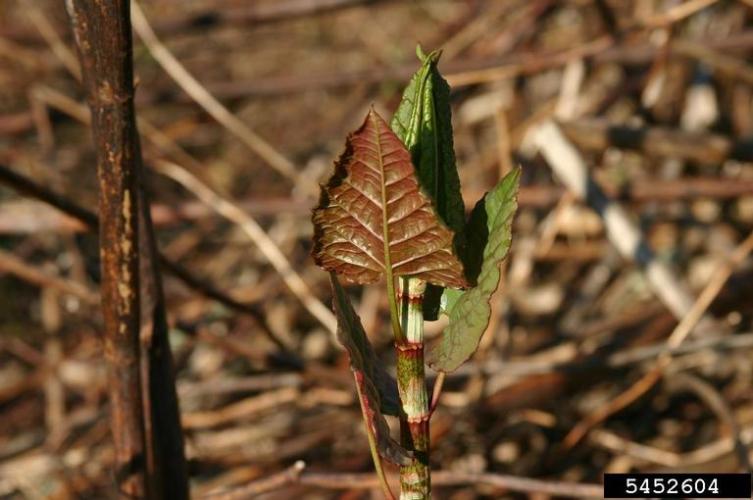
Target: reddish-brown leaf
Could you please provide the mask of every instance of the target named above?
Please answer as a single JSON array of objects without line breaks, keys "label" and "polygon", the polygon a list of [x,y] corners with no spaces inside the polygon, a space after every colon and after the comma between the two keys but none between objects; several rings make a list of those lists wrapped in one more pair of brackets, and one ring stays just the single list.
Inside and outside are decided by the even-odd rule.
[{"label": "reddish-brown leaf", "polygon": [[370,433],[374,438],[379,455],[395,464],[408,465],[413,461],[412,454],[391,438],[389,428],[383,413],[398,415],[397,383],[387,374],[374,353],[361,324],[360,319],[355,312],[344,290],[332,272],[330,276],[333,294],[333,305],[338,321],[337,338],[348,352],[351,366],[357,385],[362,412]]},{"label": "reddish-brown leaf", "polygon": [[383,273],[393,276],[410,275],[434,284],[451,288],[464,288],[468,286],[461,263],[452,250],[453,233],[438,217],[428,196],[421,192],[409,152],[381,117],[372,108],[362,126],[348,137],[345,151],[336,163],[335,173],[323,190],[319,206],[314,212],[315,237],[314,258],[320,266],[339,275],[345,282],[363,284],[376,282]]}]

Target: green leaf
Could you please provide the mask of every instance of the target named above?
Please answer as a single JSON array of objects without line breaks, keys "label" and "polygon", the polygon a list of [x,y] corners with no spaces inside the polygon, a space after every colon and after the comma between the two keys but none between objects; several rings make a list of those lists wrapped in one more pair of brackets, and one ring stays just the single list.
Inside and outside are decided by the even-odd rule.
[{"label": "green leaf", "polygon": [[[391,127],[410,152],[422,188],[431,198],[438,214],[445,224],[455,232],[454,245],[457,251],[462,251],[463,233],[465,222],[465,213],[455,159],[449,98],[450,90],[449,86],[436,67],[442,51],[435,51],[426,56],[418,45],[417,55],[423,64],[414,75],[405,90],[400,104],[391,122]],[[441,288],[436,286],[428,286],[423,306],[425,320],[437,320],[439,298],[441,294]]]},{"label": "green leaf", "polygon": [[444,309],[451,320],[443,332],[440,340],[427,354],[428,364],[436,370],[446,372],[454,371],[474,353],[489,322],[491,313],[490,298],[498,287],[500,276],[499,265],[509,252],[513,217],[517,207],[517,196],[520,174],[520,169],[516,169],[504,177],[496,187],[477,203],[472,213],[466,228],[469,238],[464,261],[468,272],[477,272],[477,286],[465,291],[446,290],[442,298]]},{"label": "green leaf", "polygon": [[465,221],[464,205],[460,190],[460,184],[455,159],[449,98],[450,88],[436,67],[442,51],[434,51],[425,57],[418,46],[418,54],[423,63],[421,67],[414,75],[405,90],[400,104],[390,124],[392,129],[410,152],[422,187],[432,198],[439,216],[456,234],[462,231]]},{"label": "green leaf", "polygon": [[337,338],[349,354],[351,367],[358,385],[360,402],[365,419],[370,431],[375,438],[380,455],[391,462],[401,465],[409,465],[413,459],[409,451],[402,447],[390,437],[389,428],[383,414],[398,415],[400,407],[396,381],[389,376],[374,353],[358,317],[348,297],[334,273],[330,273],[333,296],[333,305],[337,320]]}]

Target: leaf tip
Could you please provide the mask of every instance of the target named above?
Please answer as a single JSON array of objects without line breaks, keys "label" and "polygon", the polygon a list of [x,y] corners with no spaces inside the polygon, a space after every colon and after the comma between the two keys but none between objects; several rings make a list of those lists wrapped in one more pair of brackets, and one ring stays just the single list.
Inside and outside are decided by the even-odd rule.
[{"label": "leaf tip", "polygon": [[514,180],[515,183],[519,182],[520,177],[522,173],[522,167],[523,166],[519,165],[515,167],[514,167],[510,174]]},{"label": "leaf tip", "polygon": [[367,115],[364,121],[364,125],[359,129],[359,131],[369,122],[377,122],[382,129],[382,125],[389,129],[389,127],[384,119],[376,110],[375,105],[372,103],[369,108]]},{"label": "leaf tip", "polygon": [[418,59],[422,62],[424,62],[426,58],[426,55],[422,48],[420,43],[419,42],[416,46],[416,55]]},{"label": "leaf tip", "polygon": [[416,54],[418,58],[422,64],[435,64],[440,58],[442,53],[442,49],[439,49],[432,51],[428,54],[425,53],[420,43],[416,47]]},{"label": "leaf tip", "polygon": [[510,185],[514,186],[513,200],[517,208],[517,206],[519,195],[519,189],[520,181],[522,174],[522,166],[518,165],[511,170],[505,177],[502,182],[506,182],[509,178]]}]

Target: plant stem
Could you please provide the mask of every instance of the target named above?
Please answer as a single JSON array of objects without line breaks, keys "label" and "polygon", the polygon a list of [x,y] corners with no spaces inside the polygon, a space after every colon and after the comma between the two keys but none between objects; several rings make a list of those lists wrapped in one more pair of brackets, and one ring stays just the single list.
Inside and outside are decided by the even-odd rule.
[{"label": "plant stem", "polygon": [[[118,488],[118,498],[168,498],[178,500],[189,498],[183,439],[173,371],[161,278],[156,260],[158,255],[150,218],[148,197],[142,188],[143,170],[134,104],[131,27],[128,0],[93,2],[86,0],[69,0],[67,6],[77,47],[90,109],[99,191],[99,216],[104,354],[108,369],[111,427],[114,452],[113,476]],[[98,220],[85,211],[78,210],[92,226]]]},{"label": "plant stem", "polygon": [[154,488],[145,466],[153,457],[147,458],[140,366],[140,305],[139,206],[136,148],[137,135],[134,119],[130,27],[128,20],[128,3],[124,1],[108,2],[95,6],[92,2],[70,1],[68,7],[83,69],[84,81],[87,87],[96,157],[99,194],[101,292],[104,356],[108,370],[108,383],[115,473],[119,498],[157,498],[150,495]]},{"label": "plant stem", "polygon": [[414,278],[399,278],[398,297],[400,305],[400,321],[404,338],[396,338],[397,356],[397,370],[398,388],[402,407],[401,426],[401,439],[403,446],[414,452],[416,460],[413,464],[400,467],[401,500],[424,500],[430,498],[429,433],[429,409],[424,370],[424,339],[422,303],[426,285],[424,281]]}]

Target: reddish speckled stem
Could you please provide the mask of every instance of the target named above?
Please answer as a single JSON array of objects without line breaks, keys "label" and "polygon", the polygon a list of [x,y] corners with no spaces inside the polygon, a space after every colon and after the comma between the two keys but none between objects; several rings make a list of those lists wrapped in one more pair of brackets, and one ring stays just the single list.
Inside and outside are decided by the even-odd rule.
[{"label": "reddish speckled stem", "polygon": [[430,498],[429,435],[429,407],[425,380],[424,363],[423,321],[422,305],[426,282],[413,278],[401,278],[398,289],[400,317],[404,340],[396,340],[398,388],[402,407],[401,426],[401,439],[403,446],[414,452],[416,459],[414,464],[400,467],[401,494],[401,500],[422,500]]}]

